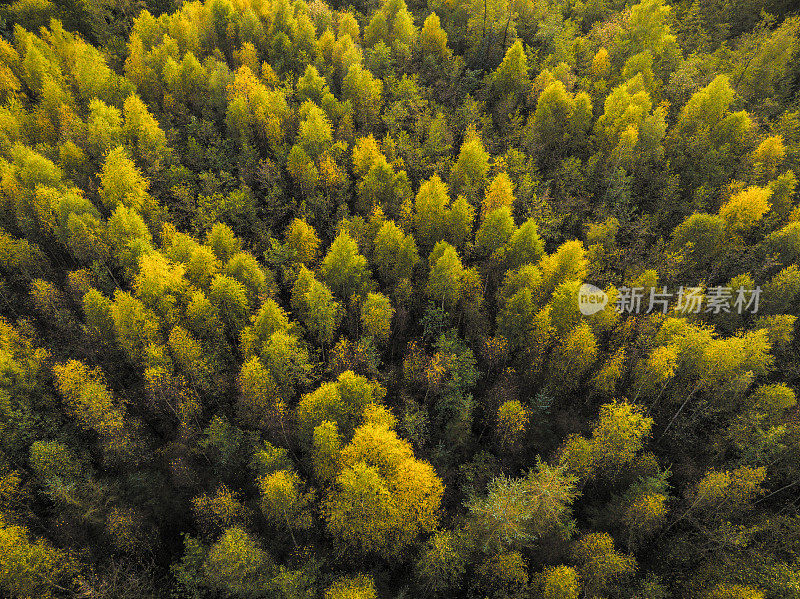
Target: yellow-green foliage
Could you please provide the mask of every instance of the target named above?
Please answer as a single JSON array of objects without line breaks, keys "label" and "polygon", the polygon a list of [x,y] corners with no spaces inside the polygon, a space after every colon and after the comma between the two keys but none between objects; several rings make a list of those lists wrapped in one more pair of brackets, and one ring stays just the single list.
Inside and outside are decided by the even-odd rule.
[{"label": "yellow-green foliage", "polygon": [[378,553],[386,556],[399,555],[420,534],[432,531],[438,522],[438,509],[444,489],[441,481],[429,464],[416,459],[408,442],[400,439],[394,431],[382,424],[368,422],[356,430],[351,442],[343,448],[341,455],[343,469],[325,506],[325,515],[329,531],[335,536],[366,553]]}]

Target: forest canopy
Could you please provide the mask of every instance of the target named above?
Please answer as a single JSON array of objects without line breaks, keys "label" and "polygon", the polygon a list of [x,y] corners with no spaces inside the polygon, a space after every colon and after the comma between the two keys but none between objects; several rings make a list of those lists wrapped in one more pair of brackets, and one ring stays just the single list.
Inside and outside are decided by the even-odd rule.
[{"label": "forest canopy", "polygon": [[16,598],[443,599],[800,599],[800,338],[800,13],[792,0],[357,0],[16,0],[0,5],[0,593]]}]

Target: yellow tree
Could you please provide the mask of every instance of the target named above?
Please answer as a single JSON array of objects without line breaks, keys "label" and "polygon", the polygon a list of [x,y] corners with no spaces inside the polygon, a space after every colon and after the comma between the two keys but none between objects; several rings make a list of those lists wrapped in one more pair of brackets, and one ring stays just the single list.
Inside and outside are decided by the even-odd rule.
[{"label": "yellow tree", "polygon": [[124,410],[116,401],[106,385],[102,372],[98,369],[90,369],[77,360],[71,360],[65,363],[53,365],[53,372],[56,385],[70,412],[81,428],[96,432],[102,440],[104,445],[112,454],[119,455],[131,450],[132,440],[129,435],[128,427],[130,423],[126,423]]},{"label": "yellow tree", "polygon": [[354,577],[342,578],[333,583],[325,592],[325,599],[377,599],[377,594],[372,578],[362,574]]},{"label": "yellow tree", "polygon": [[343,470],[336,480],[334,488],[325,503],[324,511],[328,529],[331,534],[365,553],[377,553],[387,557],[398,555],[421,534],[432,531],[438,522],[438,510],[444,488],[441,481],[431,466],[414,458],[410,444],[399,438],[382,417],[373,422],[369,421],[357,429],[352,440],[342,451]]},{"label": "yellow tree", "polygon": [[632,574],[636,568],[636,561],[634,557],[621,553],[615,549],[613,538],[607,533],[592,533],[584,536],[576,543],[573,549],[573,557],[579,568],[580,578],[583,587],[588,596],[597,596],[605,591],[612,582],[622,577]]},{"label": "yellow tree", "polygon": [[591,442],[591,449],[593,462],[604,468],[615,469],[632,461],[638,452],[643,447],[653,425],[653,419],[645,415],[640,406],[626,402],[614,402],[602,406],[600,410],[600,419],[593,431]]}]

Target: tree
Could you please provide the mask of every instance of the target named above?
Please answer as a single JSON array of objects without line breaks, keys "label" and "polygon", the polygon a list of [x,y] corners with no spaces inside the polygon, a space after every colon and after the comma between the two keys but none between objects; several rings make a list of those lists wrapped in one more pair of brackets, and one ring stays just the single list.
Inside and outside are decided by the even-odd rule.
[{"label": "tree", "polygon": [[673,232],[672,247],[682,251],[690,267],[700,271],[706,268],[719,257],[725,246],[724,233],[725,227],[724,220],[720,217],[715,215],[701,214],[696,213],[686,218]]},{"label": "tree", "polygon": [[31,541],[26,528],[8,523],[3,515],[0,519],[0,564],[0,589],[15,596],[48,597],[58,589],[70,584],[78,569],[75,560],[67,553],[57,549],[44,540]]},{"label": "tree", "polygon": [[149,184],[136,167],[125,149],[120,146],[113,150],[106,156],[100,177],[101,181],[100,196],[105,206],[111,211],[122,205],[140,214],[150,207],[151,200],[148,193]]},{"label": "tree", "polygon": [[472,200],[477,200],[478,190],[482,189],[489,166],[489,155],[485,150],[478,134],[470,131],[461,147],[458,158],[451,172],[450,181],[454,193],[458,194],[462,193]]},{"label": "tree", "polygon": [[89,103],[89,115],[87,121],[87,138],[90,153],[98,160],[103,159],[112,150],[121,145],[122,141],[122,115],[116,107],[105,104],[102,100],[95,98]]},{"label": "tree", "polygon": [[526,563],[519,552],[514,551],[494,554],[484,557],[478,566],[473,587],[493,596],[519,597],[524,595],[528,589],[529,579]]},{"label": "tree", "polygon": [[542,297],[547,298],[562,283],[569,281],[580,281],[584,279],[588,263],[585,256],[585,249],[580,241],[575,240],[566,242],[559,246],[554,254],[548,255],[543,257],[540,264],[542,279],[539,289]]},{"label": "tree", "polygon": [[254,306],[259,304],[266,296],[274,292],[274,281],[273,273],[262,268],[254,256],[248,252],[237,252],[224,267],[224,274],[241,283],[245,288],[250,305]]},{"label": "tree", "polygon": [[329,421],[324,421],[313,429],[313,441],[312,462],[317,479],[327,484],[332,483],[337,477],[341,467],[341,449],[342,445],[337,423]]},{"label": "tree", "polygon": [[578,575],[574,568],[567,566],[548,567],[542,572],[539,578],[539,582],[543,599],[578,599],[580,592],[580,585]]},{"label": "tree", "polygon": [[764,467],[755,468],[747,466],[742,466],[736,469],[728,471],[711,470],[698,482],[689,498],[691,502],[687,509],[671,526],[690,515],[708,523],[720,523],[744,512],[751,509],[753,500],[764,493],[760,485],[766,478],[766,471]]},{"label": "tree", "polygon": [[501,100],[514,101],[523,90],[528,80],[528,74],[527,57],[523,48],[522,41],[518,39],[508,49],[502,62],[493,74],[492,85],[496,97]]},{"label": "tree", "polygon": [[345,439],[349,439],[356,427],[361,424],[366,408],[371,404],[380,402],[386,392],[380,385],[355,374],[351,371],[347,371],[338,376],[337,381],[325,383],[314,391],[303,396],[297,406],[297,420],[301,438],[307,443],[311,443],[316,427],[327,421],[335,424],[338,432]]},{"label": "tree", "polygon": [[572,148],[579,146],[591,125],[592,117],[592,104],[586,92],[579,93],[573,97],[567,91],[563,83],[559,79],[550,83],[539,96],[535,111],[529,118],[527,127],[529,144],[540,148],[540,162],[546,165],[551,165]]},{"label": "tree", "polygon": [[490,255],[497,250],[505,246],[516,231],[516,230],[509,206],[504,206],[494,210],[487,215],[477,232],[475,238],[475,244],[477,249],[484,255]]},{"label": "tree", "polygon": [[296,144],[292,148],[287,159],[287,170],[291,176],[293,181],[306,197],[312,196],[316,187],[319,182],[319,172],[315,164],[312,159],[300,145]]},{"label": "tree", "polygon": [[139,272],[134,281],[133,285],[137,298],[143,301],[146,307],[154,311],[166,325],[177,322],[179,309],[178,304],[183,301],[188,290],[188,283],[185,278],[183,265],[172,263],[161,254],[155,251],[141,257],[139,261]]},{"label": "tree", "polygon": [[573,557],[579,567],[580,579],[585,592],[590,595],[603,592],[613,580],[633,573],[636,568],[636,561],[633,557],[620,553],[615,549],[613,537],[606,533],[592,533],[584,536],[576,544],[573,550]]},{"label": "tree", "polygon": [[513,193],[513,185],[511,180],[506,172],[502,172],[496,175],[487,189],[482,205],[482,217],[484,218],[490,213],[498,208],[507,207],[513,210],[513,206],[515,199]]},{"label": "tree", "polygon": [[518,268],[526,264],[534,264],[538,262],[544,254],[544,245],[542,240],[538,233],[538,228],[534,219],[530,218],[523,223],[519,228],[514,231],[510,238],[506,247],[505,255],[511,269]]},{"label": "tree", "polygon": [[447,33],[442,29],[439,16],[435,12],[431,12],[426,18],[417,40],[417,46],[421,55],[424,64],[428,64],[440,66],[448,63],[452,57],[452,53],[447,45]]},{"label": "tree", "polygon": [[431,179],[421,184],[416,196],[413,220],[416,233],[416,238],[423,248],[433,247],[436,242],[444,238],[444,227],[446,226],[447,212],[446,208],[449,201],[447,185],[436,174]]},{"label": "tree", "polygon": [[111,309],[111,313],[118,342],[131,362],[138,365],[144,364],[147,346],[157,342],[159,335],[159,322],[157,316],[150,310],[145,307],[142,302],[121,290],[117,290]]},{"label": "tree", "polygon": [[308,378],[312,369],[308,350],[302,345],[297,337],[282,331],[276,331],[270,335],[262,347],[260,355],[262,361],[276,382],[281,398],[285,401],[293,398],[298,389],[305,387],[308,383]]},{"label": "tree", "polygon": [[366,47],[372,47],[381,42],[392,49],[395,56],[400,62],[408,59],[417,33],[413,23],[413,17],[408,9],[404,0],[387,0],[374,15],[364,31],[364,42]]},{"label": "tree", "polygon": [[[580,323],[571,330],[560,329],[560,323],[564,320],[553,314],[556,310],[554,300],[554,307],[551,312],[556,330],[562,340],[556,347],[551,358],[551,376],[555,379],[558,372],[570,372],[571,376],[560,385],[565,389],[571,389],[579,385],[581,379],[594,364],[597,357],[598,349],[597,339],[587,323]],[[572,287],[566,297],[574,299],[577,295]]]},{"label": "tree", "polygon": [[726,75],[718,75],[708,86],[696,92],[683,108],[673,130],[668,136],[668,145],[676,167],[681,172],[685,187],[693,193],[702,186],[707,189],[720,188],[725,180],[731,176],[740,157],[745,153],[753,124],[745,110],[733,113],[729,110],[735,94]]},{"label": "tree", "polygon": [[733,584],[721,584],[715,586],[706,596],[709,599],[763,599],[765,596],[763,592],[758,589],[753,587]]},{"label": "tree", "polygon": [[503,476],[496,477],[490,483],[486,496],[473,498],[468,504],[471,528],[480,547],[490,552],[529,547],[541,540],[544,536],[552,534],[568,535],[573,525],[571,518],[571,505],[577,494],[575,487],[576,479],[561,467],[552,467],[540,461],[522,478],[514,479]]},{"label": "tree", "polygon": [[316,260],[320,243],[320,240],[315,231],[307,222],[296,218],[292,222],[287,228],[285,234],[285,243],[288,249],[296,261],[306,266],[310,266]]},{"label": "tree", "polygon": [[82,297],[82,306],[85,317],[86,325],[89,335],[95,342],[103,344],[107,346],[113,346],[115,342],[115,326],[112,314],[112,303],[110,299],[106,297],[95,289],[91,289]]},{"label": "tree", "polygon": [[250,312],[250,305],[245,287],[238,281],[225,275],[219,274],[214,277],[211,284],[209,295],[209,299],[219,313],[224,323],[232,334],[236,334],[244,328]]},{"label": "tree", "polygon": [[443,530],[434,533],[428,540],[420,557],[415,566],[416,577],[421,587],[427,592],[433,595],[442,595],[459,587],[465,573],[468,560],[465,544],[458,532]]},{"label": "tree", "polygon": [[349,578],[342,578],[333,583],[325,592],[325,599],[376,599],[377,595],[372,578],[362,574],[357,576]]},{"label": "tree", "polygon": [[217,259],[224,263],[229,261],[235,255],[241,251],[241,242],[236,237],[228,225],[221,223],[215,223],[208,232],[206,238],[206,243],[212,250]]},{"label": "tree", "polygon": [[402,230],[392,221],[387,221],[381,226],[374,240],[373,262],[379,276],[384,283],[391,285],[396,285],[405,279],[410,279],[415,265],[419,262],[419,257],[416,244],[413,236],[404,234]]},{"label": "tree", "polygon": [[128,277],[132,278],[138,267],[140,257],[153,251],[152,236],[141,216],[136,212],[123,205],[119,205],[109,219],[108,224],[108,236],[115,260],[123,269]]},{"label": "tree", "polygon": [[170,151],[167,144],[165,135],[143,101],[136,94],[132,94],[125,99],[123,108],[124,120],[122,130],[127,143],[136,158],[143,167],[153,170],[158,170],[162,164],[169,161]]},{"label": "tree", "polygon": [[251,318],[251,325],[245,328],[242,334],[242,349],[245,354],[250,356],[262,353],[272,334],[278,332],[287,332],[290,328],[290,323],[288,315],[271,297],[264,301],[256,315]]},{"label": "tree", "polygon": [[242,597],[259,597],[263,592],[264,588],[269,586],[270,579],[275,570],[275,565],[269,554],[259,546],[256,540],[241,527],[235,526],[226,530],[219,539],[209,549],[203,564],[203,575],[205,584],[213,591],[224,594],[230,594]]},{"label": "tree", "polygon": [[250,145],[257,144],[273,152],[279,152],[284,141],[284,136],[289,115],[289,108],[284,94],[281,90],[269,88],[260,81],[248,66],[241,66],[236,72],[232,85],[226,113],[226,123],[234,138],[242,145]]},{"label": "tree", "polygon": [[340,299],[350,303],[352,296],[362,295],[367,292],[371,284],[366,258],[359,253],[356,242],[346,233],[342,232],[335,239],[322,262],[320,269],[323,280]]},{"label": "tree", "polygon": [[238,494],[233,492],[225,485],[221,485],[212,495],[204,493],[192,499],[192,509],[201,526],[207,534],[213,534],[224,530],[237,524],[247,517],[246,509],[239,499]]},{"label": "tree", "polygon": [[752,186],[735,195],[720,208],[720,215],[726,224],[728,231],[735,233],[745,233],[754,227],[758,222],[771,208],[769,200],[772,194],[770,189]]},{"label": "tree", "polygon": [[382,155],[374,136],[371,134],[366,137],[361,137],[357,139],[353,147],[352,154],[352,161],[353,171],[356,176],[361,177],[365,176]]},{"label": "tree", "polygon": [[63,364],[54,364],[53,371],[57,387],[69,409],[72,416],[77,420],[80,427],[97,433],[112,453],[122,453],[129,448],[130,441],[126,427],[124,410],[119,406],[106,386],[102,372],[97,369],[90,370],[78,360],[71,360]]},{"label": "tree", "polygon": [[349,67],[342,83],[342,98],[351,102],[354,108],[357,123],[361,129],[368,130],[375,126],[378,122],[382,101],[383,86],[381,81],[365,70],[357,63]]},{"label": "tree", "polygon": [[237,421],[243,426],[255,428],[263,430],[275,425],[276,421],[280,422],[284,417],[286,406],[280,397],[277,385],[269,372],[257,357],[252,357],[243,364],[237,380],[240,394],[236,405]]},{"label": "tree", "polygon": [[333,295],[328,287],[314,279],[305,295],[305,300],[307,313],[305,323],[309,330],[323,346],[327,346],[333,341],[341,319],[342,313],[341,305],[333,299]]},{"label": "tree", "polygon": [[182,327],[176,325],[170,332],[168,339],[168,345],[174,362],[187,377],[199,392],[206,393],[210,392],[214,385],[217,365],[205,355],[204,349],[199,341],[193,337],[191,333]]},{"label": "tree", "polygon": [[398,555],[421,534],[432,531],[438,522],[438,510],[443,491],[442,483],[431,466],[414,458],[410,444],[400,439],[384,422],[366,422],[356,430],[352,440],[342,451],[343,469],[337,480],[333,493],[327,499],[324,510],[328,529],[333,535],[366,553],[377,553],[388,557]]},{"label": "tree", "polygon": [[509,400],[502,403],[497,411],[497,431],[498,437],[504,446],[513,446],[520,441],[525,433],[529,418],[528,412],[519,400]]},{"label": "tree", "polygon": [[455,249],[445,242],[439,242],[434,249],[430,256],[431,269],[428,281],[427,294],[435,301],[444,307],[453,308],[458,302],[461,296],[464,269],[461,261]]},{"label": "tree", "polygon": [[365,333],[379,341],[386,341],[391,334],[391,325],[393,316],[395,311],[390,302],[389,298],[379,293],[369,293],[361,309],[361,320],[363,329]]},{"label": "tree", "polygon": [[328,149],[332,141],[332,128],[327,116],[322,109],[315,104],[311,103],[303,104],[301,111],[305,108],[306,118],[301,122],[298,137],[298,142],[303,148],[312,160],[315,159]]},{"label": "tree", "polygon": [[359,210],[366,215],[378,209],[384,210],[390,215],[397,215],[402,207],[411,198],[411,190],[406,171],[395,173],[393,168],[388,164],[383,156],[379,155],[364,178],[358,183],[359,203]]},{"label": "tree", "polygon": [[280,470],[262,477],[258,481],[261,494],[261,510],[268,522],[279,527],[289,529],[309,529],[312,524],[312,516],[309,508],[313,498],[309,493],[304,493],[301,488],[302,484],[298,474],[289,470]]},{"label": "tree", "polygon": [[629,463],[643,446],[653,424],[653,419],[645,416],[641,407],[627,402],[616,402],[608,404],[604,404],[601,408],[599,421],[592,434],[591,447],[594,462],[605,468],[614,469]]}]

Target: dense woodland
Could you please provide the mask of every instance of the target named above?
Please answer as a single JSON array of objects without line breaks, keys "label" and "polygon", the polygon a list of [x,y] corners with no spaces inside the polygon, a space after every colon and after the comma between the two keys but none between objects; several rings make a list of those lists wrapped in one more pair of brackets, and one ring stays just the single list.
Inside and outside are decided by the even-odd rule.
[{"label": "dense woodland", "polygon": [[[442,0],[356,0],[356,5],[320,0],[17,0],[0,7],[0,596],[17,598],[534,599],[623,598],[800,599],[800,420],[795,389],[800,381],[800,14],[791,0]],[[618,310],[620,297],[633,287],[649,292],[698,286],[700,299],[719,288],[761,290],[758,310]],[[583,316],[575,298],[584,281],[606,290],[606,308]]]}]

